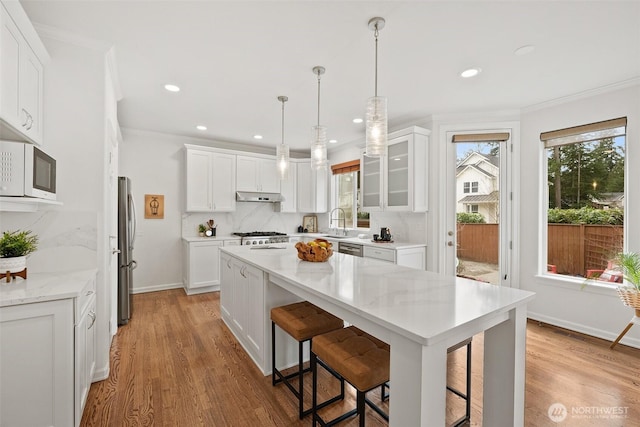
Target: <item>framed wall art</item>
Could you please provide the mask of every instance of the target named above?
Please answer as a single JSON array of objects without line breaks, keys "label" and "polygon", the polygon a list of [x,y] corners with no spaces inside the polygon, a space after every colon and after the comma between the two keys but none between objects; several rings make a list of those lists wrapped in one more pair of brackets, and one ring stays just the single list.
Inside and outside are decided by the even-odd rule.
[{"label": "framed wall art", "polygon": [[144,219],[164,219],[164,195],[145,194],[145,200]]},{"label": "framed wall art", "polygon": [[303,223],[302,225],[304,230],[311,233],[316,233],[317,231],[317,216],[315,215],[307,215],[303,217]]}]

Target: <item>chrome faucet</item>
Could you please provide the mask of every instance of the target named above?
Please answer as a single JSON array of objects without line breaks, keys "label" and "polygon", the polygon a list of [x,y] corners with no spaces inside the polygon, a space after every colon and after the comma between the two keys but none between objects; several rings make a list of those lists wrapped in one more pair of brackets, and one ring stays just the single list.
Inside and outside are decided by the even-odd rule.
[{"label": "chrome faucet", "polygon": [[[334,208],[330,213],[330,229],[332,228],[333,220],[334,220],[333,215],[334,211],[339,210],[337,211],[342,211],[342,216],[343,216],[342,220],[343,222],[343,236],[347,236],[346,225],[346,214],[343,208]],[[338,223],[338,227],[339,227],[340,218],[339,214],[337,219]],[[338,228],[336,228],[336,233],[338,229]]]}]

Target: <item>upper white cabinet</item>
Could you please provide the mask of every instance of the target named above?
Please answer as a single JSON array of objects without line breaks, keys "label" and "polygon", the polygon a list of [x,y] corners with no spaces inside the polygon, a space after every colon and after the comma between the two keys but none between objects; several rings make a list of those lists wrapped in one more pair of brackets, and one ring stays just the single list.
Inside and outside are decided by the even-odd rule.
[{"label": "upper white cabinet", "polygon": [[49,56],[19,2],[3,2],[0,8],[0,55],[2,59],[0,63],[0,138],[22,140],[31,142],[41,145],[43,141],[43,101],[44,69],[43,64],[49,60]]},{"label": "upper white cabinet", "polygon": [[272,156],[268,157],[246,156],[237,155],[237,191],[262,192],[280,193],[280,181],[277,173],[276,164],[276,159]]},{"label": "upper white cabinet", "polygon": [[280,193],[281,193],[283,200],[280,204],[280,212],[287,213],[293,213],[297,212],[297,173],[298,163],[291,160],[290,165],[289,178],[280,182],[281,189]]},{"label": "upper white cabinet", "polygon": [[236,155],[190,145],[185,145],[186,179],[186,212],[199,212],[234,211],[236,201],[235,197],[236,177]]},{"label": "upper white cabinet", "polygon": [[328,209],[328,173],[327,169],[315,170],[312,169],[310,160],[298,161],[296,174],[297,180],[297,204],[298,212],[305,213],[326,213]]},{"label": "upper white cabinet", "polygon": [[367,211],[399,211],[424,212],[428,210],[427,199],[428,139],[430,134],[429,130],[417,127],[412,127],[389,134],[386,155],[380,158],[372,158],[362,155],[361,187],[363,204],[363,209]]}]

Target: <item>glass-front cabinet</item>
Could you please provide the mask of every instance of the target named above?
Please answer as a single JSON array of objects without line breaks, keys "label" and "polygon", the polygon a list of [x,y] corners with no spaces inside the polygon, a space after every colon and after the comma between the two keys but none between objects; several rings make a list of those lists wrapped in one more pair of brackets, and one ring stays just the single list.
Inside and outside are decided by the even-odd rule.
[{"label": "glass-front cabinet", "polygon": [[406,129],[389,134],[386,155],[380,158],[374,158],[363,155],[361,159],[361,186],[363,197],[363,211],[394,211],[423,212],[427,211],[428,145],[429,130],[414,126]]}]

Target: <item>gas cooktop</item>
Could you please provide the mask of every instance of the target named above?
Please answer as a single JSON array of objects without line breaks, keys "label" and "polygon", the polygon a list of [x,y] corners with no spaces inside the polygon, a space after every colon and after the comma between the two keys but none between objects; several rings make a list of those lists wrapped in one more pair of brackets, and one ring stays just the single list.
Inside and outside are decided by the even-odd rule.
[{"label": "gas cooktop", "polygon": [[289,241],[288,237],[285,233],[275,232],[270,232],[254,231],[245,233],[243,232],[236,232],[232,234],[242,237],[241,238],[241,245],[261,245],[273,243],[285,243]]},{"label": "gas cooktop", "polygon": [[255,231],[251,232],[236,232],[232,234],[242,237],[260,237],[281,236],[286,236],[286,233],[275,232],[271,231],[267,232],[258,231]]}]

